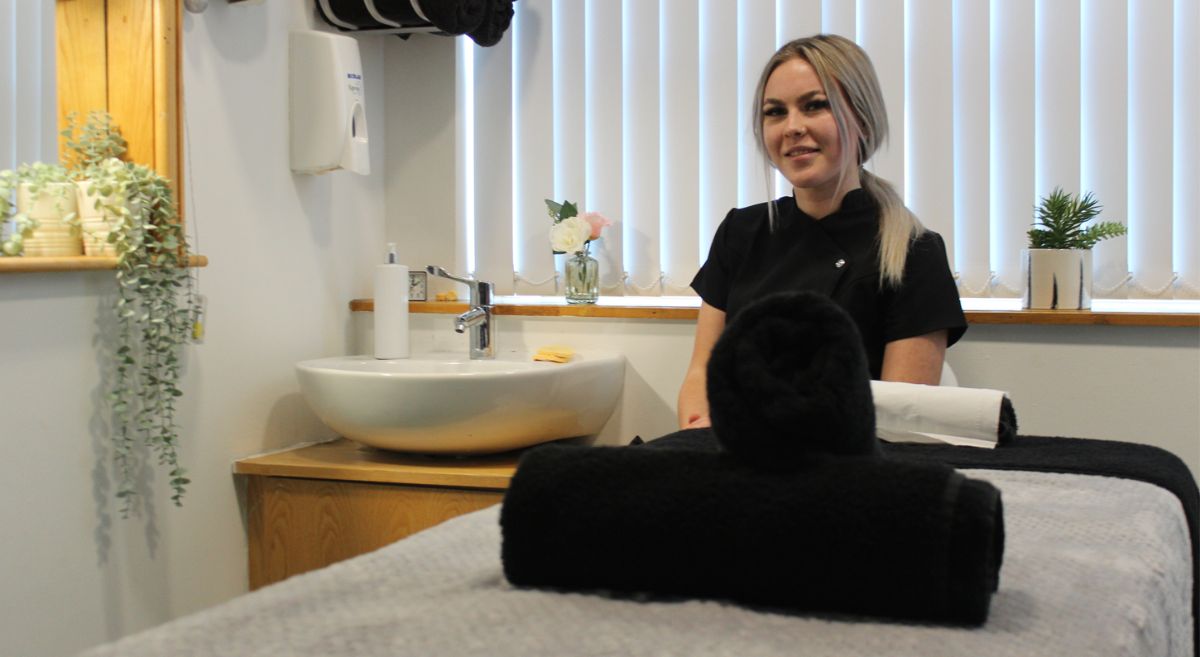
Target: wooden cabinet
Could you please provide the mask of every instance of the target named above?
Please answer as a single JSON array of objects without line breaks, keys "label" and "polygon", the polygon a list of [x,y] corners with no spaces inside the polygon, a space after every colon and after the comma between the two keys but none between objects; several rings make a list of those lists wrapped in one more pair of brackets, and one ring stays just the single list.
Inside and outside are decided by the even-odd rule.
[{"label": "wooden cabinet", "polygon": [[516,466],[516,454],[462,458],[411,455],[375,450],[344,439],[332,442],[306,445],[275,453],[241,459],[235,463],[234,472],[246,480],[246,510],[249,547],[249,580],[251,590],[367,552],[453,517],[499,503]]}]

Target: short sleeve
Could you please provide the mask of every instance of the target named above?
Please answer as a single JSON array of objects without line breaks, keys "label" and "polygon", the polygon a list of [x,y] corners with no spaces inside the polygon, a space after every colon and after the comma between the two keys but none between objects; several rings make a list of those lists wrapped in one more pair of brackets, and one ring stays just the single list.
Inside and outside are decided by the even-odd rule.
[{"label": "short sleeve", "polygon": [[730,237],[730,227],[735,211],[730,211],[718,227],[711,244],[708,257],[692,280],[690,286],[701,298],[707,304],[722,311],[726,310],[738,259]]},{"label": "short sleeve", "polygon": [[908,253],[902,285],[886,295],[885,323],[883,330],[885,342],[913,337],[944,329],[948,331],[947,347],[958,341],[965,332],[967,325],[954,279],[950,269],[943,240],[936,232],[926,231],[913,242]]}]

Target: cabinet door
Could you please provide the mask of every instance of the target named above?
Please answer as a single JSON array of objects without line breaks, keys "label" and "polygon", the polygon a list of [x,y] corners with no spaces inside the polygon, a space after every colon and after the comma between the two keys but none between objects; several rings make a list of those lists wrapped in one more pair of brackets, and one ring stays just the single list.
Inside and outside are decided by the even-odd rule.
[{"label": "cabinet door", "polygon": [[500,503],[503,490],[447,488],[259,476],[250,476],[247,483],[247,510],[250,588],[254,589],[376,549],[453,517]]}]

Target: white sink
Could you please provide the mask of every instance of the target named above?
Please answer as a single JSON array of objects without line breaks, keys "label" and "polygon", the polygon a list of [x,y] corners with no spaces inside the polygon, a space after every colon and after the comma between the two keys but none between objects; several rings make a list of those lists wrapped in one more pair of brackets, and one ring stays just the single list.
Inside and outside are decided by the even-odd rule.
[{"label": "white sink", "polygon": [[623,383],[625,358],[619,354],[584,351],[565,364],[534,362],[529,352],[498,352],[496,360],[469,360],[465,354],[445,352],[415,354],[409,359],[378,360],[370,356],[345,356],[304,361],[296,364],[301,391],[318,417],[335,431],[362,444],[384,449],[423,453],[481,453],[506,451],[552,440],[598,433],[614,411]]}]

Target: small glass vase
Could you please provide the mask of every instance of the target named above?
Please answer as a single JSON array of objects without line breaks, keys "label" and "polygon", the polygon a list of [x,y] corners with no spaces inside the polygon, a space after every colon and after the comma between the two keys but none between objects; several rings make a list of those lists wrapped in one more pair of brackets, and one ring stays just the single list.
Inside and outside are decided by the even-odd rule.
[{"label": "small glass vase", "polygon": [[573,253],[565,262],[565,296],[568,304],[595,304],[599,296],[599,264],[596,259],[581,251]]}]

